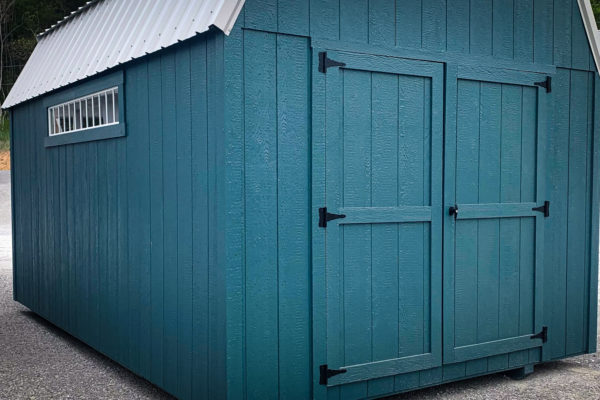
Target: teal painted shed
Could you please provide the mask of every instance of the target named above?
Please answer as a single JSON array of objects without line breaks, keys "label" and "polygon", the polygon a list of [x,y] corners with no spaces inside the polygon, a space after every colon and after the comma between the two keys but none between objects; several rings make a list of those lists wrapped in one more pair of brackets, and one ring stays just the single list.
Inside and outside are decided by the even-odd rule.
[{"label": "teal painted shed", "polygon": [[210,0],[159,2],[139,0],[94,0],[40,36],[36,50],[4,105],[11,114],[14,251],[14,298],[44,318],[177,397],[184,399],[372,399],[502,370],[526,376],[539,363],[596,351],[600,180],[600,56],[591,6],[587,0]]}]

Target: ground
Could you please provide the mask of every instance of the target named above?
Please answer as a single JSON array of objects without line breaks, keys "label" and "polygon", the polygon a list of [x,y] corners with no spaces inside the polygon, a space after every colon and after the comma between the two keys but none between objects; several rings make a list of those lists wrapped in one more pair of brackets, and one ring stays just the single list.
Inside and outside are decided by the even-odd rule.
[{"label": "ground", "polygon": [[[12,300],[12,272],[10,217],[10,176],[8,171],[1,171],[0,176],[0,399],[47,399],[51,398],[70,399],[171,399],[169,395],[56,328]],[[521,381],[510,380],[501,373],[431,388],[394,397],[395,400],[464,399],[600,399],[600,360],[598,353],[537,366],[534,374]]]}]

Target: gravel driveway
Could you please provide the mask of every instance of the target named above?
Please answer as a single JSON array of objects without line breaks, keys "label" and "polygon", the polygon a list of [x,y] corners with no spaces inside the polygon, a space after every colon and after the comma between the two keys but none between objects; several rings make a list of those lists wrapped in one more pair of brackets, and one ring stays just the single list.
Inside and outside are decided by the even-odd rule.
[{"label": "gravel driveway", "polygon": [[[167,394],[98,353],[86,345],[54,327],[12,300],[10,209],[10,172],[0,171],[0,399],[170,399]],[[533,375],[522,381],[513,381],[500,374],[482,377],[414,392],[393,399],[549,399],[600,399],[600,363],[597,353],[563,361],[550,363],[537,367]]]}]

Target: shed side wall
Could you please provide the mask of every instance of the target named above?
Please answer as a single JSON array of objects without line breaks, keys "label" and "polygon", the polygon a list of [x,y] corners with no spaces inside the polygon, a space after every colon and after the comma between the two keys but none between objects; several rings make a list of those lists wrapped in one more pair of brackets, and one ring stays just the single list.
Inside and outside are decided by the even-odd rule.
[{"label": "shed side wall", "polygon": [[[550,332],[544,358],[552,360],[582,353],[595,348],[588,334],[595,321],[590,321],[590,305],[597,297],[588,290],[597,278],[589,273],[598,262],[591,254],[592,209],[593,121],[600,109],[594,101],[595,68],[576,0],[501,0],[474,2],[467,0],[366,1],[308,0],[248,0],[232,35],[226,39],[226,70],[227,210],[233,218],[227,221],[228,247],[228,290],[244,293],[242,298],[228,300],[228,380],[231,398],[283,398],[286,393],[302,393],[312,385],[314,368],[305,369],[313,361],[300,355],[312,354],[310,336],[311,287],[306,278],[310,268],[302,249],[309,236],[305,221],[312,221],[310,202],[306,204],[305,179],[313,179],[309,172],[311,135],[310,122],[304,123],[304,105],[311,102],[311,75],[296,72],[293,79],[282,80],[286,72],[310,61],[310,42],[328,40],[362,52],[400,49],[441,61],[460,60],[536,70],[536,65],[557,65],[551,102],[546,161],[547,198],[551,201],[551,216],[546,222],[545,255],[544,319]],[[541,360],[541,352],[534,350],[487,358],[400,376],[391,381],[369,383],[366,395],[376,396],[516,367]],[[291,125],[297,142],[293,154],[280,145],[285,142]],[[276,224],[274,211],[289,207],[291,222]],[[299,302],[296,308],[285,309],[291,287]],[[285,187],[291,178],[299,191],[289,200]],[[299,357],[290,364],[286,352],[291,343]],[[282,94],[293,85],[295,93],[307,95],[290,98]],[[287,125],[287,109],[294,110],[294,123]],[[299,242],[291,244],[280,239],[292,236]],[[270,368],[256,368],[266,361]],[[285,252],[292,248],[294,258]],[[281,264],[283,254],[288,264]],[[291,276],[293,285],[286,284]]]},{"label": "shed side wall", "polygon": [[14,178],[15,296],[17,300],[56,325],[145,378],[180,398],[225,398],[224,309],[224,281],[222,273],[223,234],[218,217],[222,152],[222,67],[223,34],[210,33],[124,67],[127,135],[123,138],[46,148],[47,118],[41,99],[19,106],[13,110],[14,132],[12,149]]}]

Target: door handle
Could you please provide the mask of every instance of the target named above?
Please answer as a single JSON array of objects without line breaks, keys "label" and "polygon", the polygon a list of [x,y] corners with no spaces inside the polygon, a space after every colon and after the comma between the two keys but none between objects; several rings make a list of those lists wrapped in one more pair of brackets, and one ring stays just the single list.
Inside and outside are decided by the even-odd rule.
[{"label": "door handle", "polygon": [[454,205],[456,206],[451,206],[449,209],[449,214],[450,216],[454,216],[455,219],[457,219],[459,210],[458,205]]}]

